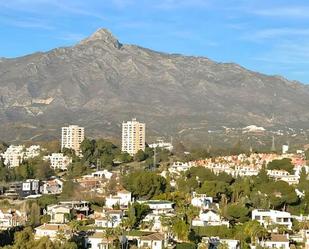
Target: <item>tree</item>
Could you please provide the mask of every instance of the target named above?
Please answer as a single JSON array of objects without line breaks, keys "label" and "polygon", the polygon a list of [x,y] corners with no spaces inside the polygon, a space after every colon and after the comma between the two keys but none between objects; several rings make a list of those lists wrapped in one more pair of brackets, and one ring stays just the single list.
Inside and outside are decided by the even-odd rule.
[{"label": "tree", "polygon": [[139,150],[134,156],[134,160],[138,162],[139,162],[143,161],[147,159],[147,155],[143,150]]},{"label": "tree", "polygon": [[124,176],[122,180],[125,188],[132,192],[132,194],[136,197],[148,199],[151,199],[153,196],[158,195],[165,192],[167,185],[166,179],[161,176],[159,176],[153,172],[137,171],[132,173],[131,173],[126,176]]},{"label": "tree", "polygon": [[61,198],[64,199],[68,200],[68,199],[72,198],[75,194],[77,190],[77,183],[76,183],[71,180],[66,180],[68,181],[65,181],[63,185],[63,189],[61,194]]},{"label": "tree", "polygon": [[29,249],[32,247],[27,247],[27,242],[32,241],[34,237],[33,236],[33,231],[31,227],[26,227],[23,231],[19,232],[16,233],[14,239],[14,249]]},{"label": "tree", "polygon": [[294,167],[292,163],[290,158],[284,158],[280,160],[274,160],[269,163],[267,167],[270,170],[284,170],[290,173],[291,174],[293,174],[294,168]]},{"label": "tree", "polygon": [[245,223],[243,227],[243,231],[244,235],[249,236],[252,244],[255,245],[258,239],[266,238],[268,234],[267,230],[256,221],[250,221],[246,223]]},{"label": "tree", "polygon": [[137,203],[139,202],[134,202],[129,208],[127,213],[128,217],[128,221],[127,224],[131,229],[133,228],[137,228],[140,224],[141,222],[150,211],[150,209],[148,205]]},{"label": "tree", "polygon": [[34,226],[38,226],[40,223],[40,209],[39,205],[35,202],[31,203],[30,204],[30,215],[29,215],[30,217],[29,224],[34,227]]},{"label": "tree", "polygon": [[227,218],[233,223],[244,222],[248,220],[249,209],[242,204],[231,204],[227,206]]},{"label": "tree", "polygon": [[172,230],[173,232],[176,236],[178,240],[182,241],[186,241],[188,240],[189,230],[189,226],[183,219],[176,217],[175,217],[172,223]]},{"label": "tree", "polygon": [[197,191],[201,193],[205,193],[209,196],[220,198],[222,194],[229,195],[229,186],[227,183],[219,181],[205,181],[202,186],[202,187]]}]

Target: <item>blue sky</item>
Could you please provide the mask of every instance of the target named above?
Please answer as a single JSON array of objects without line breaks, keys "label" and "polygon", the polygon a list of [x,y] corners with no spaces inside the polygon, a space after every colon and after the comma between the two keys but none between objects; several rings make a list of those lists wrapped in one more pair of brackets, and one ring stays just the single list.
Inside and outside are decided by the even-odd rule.
[{"label": "blue sky", "polygon": [[0,57],[17,57],[37,51],[46,51],[59,46],[69,46],[88,36],[100,27],[108,28],[123,43],[135,44],[156,50],[165,52],[204,56],[220,62],[235,62],[252,70],[274,75],[281,75],[293,80],[298,80],[304,83],[309,83],[309,1],[304,0],[170,0],[10,0],[0,0]]}]

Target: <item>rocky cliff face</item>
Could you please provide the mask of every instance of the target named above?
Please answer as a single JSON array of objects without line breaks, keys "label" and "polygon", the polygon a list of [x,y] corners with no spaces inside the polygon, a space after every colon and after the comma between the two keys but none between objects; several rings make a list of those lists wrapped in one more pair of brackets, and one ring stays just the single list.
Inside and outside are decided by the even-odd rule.
[{"label": "rocky cliff face", "polygon": [[268,76],[247,70],[236,64],[217,63],[206,58],[160,53],[133,45],[121,44],[108,30],[100,29],[91,36],[72,47],[58,48],[45,53],[37,53],[18,58],[0,60],[0,119],[1,125],[0,136],[6,140],[29,139],[39,135],[58,134],[57,129],[64,124],[73,123],[84,125],[94,135],[102,134],[113,136],[117,134],[121,121],[130,118],[135,117],[146,122],[149,133],[155,136],[179,134],[184,130],[194,135],[195,130],[213,127],[228,126],[241,127],[252,124],[267,127],[285,124],[292,126],[307,126],[309,119],[309,90],[307,86],[278,77]]}]

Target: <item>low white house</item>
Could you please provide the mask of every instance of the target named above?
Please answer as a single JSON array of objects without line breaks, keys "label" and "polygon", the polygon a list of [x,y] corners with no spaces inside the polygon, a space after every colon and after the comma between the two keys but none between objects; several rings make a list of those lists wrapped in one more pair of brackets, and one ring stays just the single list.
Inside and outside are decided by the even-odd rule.
[{"label": "low white house", "polygon": [[157,249],[161,249],[165,248],[165,238],[164,234],[160,233],[156,233],[145,236],[141,236],[139,240],[138,241],[138,248],[142,248]]},{"label": "low white house", "polygon": [[202,227],[209,226],[225,226],[229,227],[229,222],[223,219],[222,218],[216,211],[211,210],[207,210],[205,211],[201,211],[199,215],[199,216],[192,220],[192,226],[204,226]]},{"label": "low white house", "polygon": [[173,209],[174,203],[169,201],[163,200],[150,200],[148,201],[139,201],[137,202],[142,203],[148,205],[150,209],[151,209],[154,214],[166,214],[174,211],[174,207]]},{"label": "low white house", "polygon": [[130,192],[126,190],[121,190],[123,191],[118,191],[116,196],[114,196],[110,195],[110,196],[106,198],[105,206],[112,209],[115,205],[119,205],[125,207],[127,207],[131,201],[132,200],[132,196],[131,192]]},{"label": "low white house", "polygon": [[44,224],[40,226],[35,228],[35,239],[39,239],[46,236],[50,238],[51,240],[55,240],[57,239],[59,235],[65,236],[68,240],[72,235],[72,232],[69,226],[65,224]]},{"label": "low white house", "polygon": [[274,210],[256,209],[252,211],[252,220],[256,220],[257,221],[266,228],[267,228],[268,225],[276,224],[280,225],[284,225],[289,229],[293,228],[292,227],[292,218],[290,213],[288,212]]},{"label": "low white house", "polygon": [[71,162],[72,164],[72,158],[64,155],[63,153],[52,153],[51,155],[44,157],[45,160],[49,160],[50,164],[50,167],[54,169],[67,170],[67,169]]},{"label": "low white house", "polygon": [[288,249],[290,248],[289,243],[289,235],[287,234],[272,234],[270,239],[268,240],[259,241],[259,245],[263,247],[269,248],[273,248]]},{"label": "low white house", "polygon": [[219,248],[217,247],[223,244],[227,246],[227,248],[232,249],[240,249],[240,242],[239,240],[229,239],[222,239],[218,237],[203,237],[202,239],[202,243],[208,245],[209,248]]},{"label": "low white house", "polygon": [[105,178],[109,180],[112,178],[113,174],[114,173],[107,171],[109,170],[101,170],[103,171],[98,171],[91,173],[91,177],[96,178]]},{"label": "low white house", "polygon": [[111,244],[112,244],[112,240],[108,240],[105,238],[103,237],[105,236],[103,232],[96,232],[91,235],[87,236],[85,239],[86,248],[93,249],[109,249]]},{"label": "low white house", "polygon": [[103,213],[98,214],[98,217],[95,218],[95,226],[97,227],[110,228],[114,228],[120,225],[121,222],[124,215],[124,212],[121,210],[113,210],[105,211],[104,209]]},{"label": "low white house", "polygon": [[188,170],[193,166],[194,166],[192,162],[174,162],[170,167],[168,170],[170,173],[179,174],[182,172],[184,172]]}]

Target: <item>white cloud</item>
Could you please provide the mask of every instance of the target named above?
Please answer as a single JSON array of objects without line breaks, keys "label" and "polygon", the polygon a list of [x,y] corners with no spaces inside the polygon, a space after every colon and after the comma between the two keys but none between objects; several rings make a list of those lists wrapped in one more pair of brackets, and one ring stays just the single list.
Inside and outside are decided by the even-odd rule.
[{"label": "white cloud", "polygon": [[54,26],[49,24],[44,20],[39,19],[35,18],[20,19],[16,19],[10,18],[0,17],[0,23],[7,25],[16,27],[21,28],[33,28],[38,29],[51,30],[55,28]]},{"label": "white cloud", "polygon": [[271,39],[285,39],[283,38],[294,39],[300,37],[305,37],[309,36],[309,29],[293,28],[271,28],[267,29],[264,29],[253,31],[242,36],[242,39],[246,40],[259,42]]},{"label": "white cloud", "polygon": [[264,9],[256,10],[252,11],[252,13],[263,16],[276,17],[283,17],[288,18],[286,17],[293,18],[309,18],[309,6],[288,6],[284,7],[275,7]]}]

